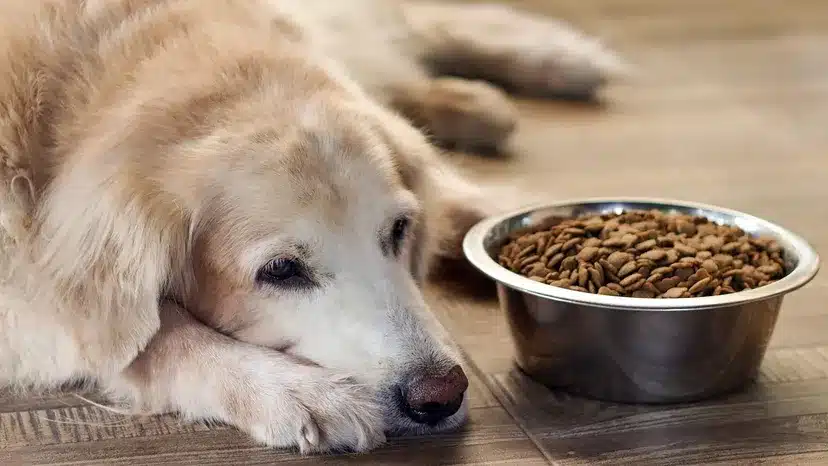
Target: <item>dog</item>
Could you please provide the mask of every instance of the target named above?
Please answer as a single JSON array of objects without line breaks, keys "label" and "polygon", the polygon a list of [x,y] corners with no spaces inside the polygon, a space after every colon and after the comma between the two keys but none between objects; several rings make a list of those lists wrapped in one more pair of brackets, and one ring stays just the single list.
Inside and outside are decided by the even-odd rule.
[{"label": "dog", "polygon": [[0,266],[0,384],[41,390],[71,381],[92,381],[116,404],[141,413],[175,412],[189,420],[211,420],[231,424],[269,447],[298,448],[302,453],[371,450],[391,435],[447,431],[462,426],[467,416],[467,380],[460,354],[424,303],[420,286],[441,258],[457,258],[463,231],[486,214],[479,189],[451,170],[439,154],[440,144],[467,149],[502,148],[516,127],[517,111],[497,82],[513,90],[541,94],[592,94],[620,70],[620,62],[597,42],[557,22],[498,6],[371,0],[8,0],[0,8],[0,153],[3,163],[0,178]]}]

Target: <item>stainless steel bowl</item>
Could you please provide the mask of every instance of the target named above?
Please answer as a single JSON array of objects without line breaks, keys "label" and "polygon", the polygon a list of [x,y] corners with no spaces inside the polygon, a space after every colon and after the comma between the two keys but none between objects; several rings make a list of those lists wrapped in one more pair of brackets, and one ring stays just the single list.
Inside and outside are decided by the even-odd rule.
[{"label": "stainless steel bowl", "polygon": [[[744,213],[709,205],[661,199],[633,198],[571,200],[530,208],[483,220],[466,234],[463,245],[465,255],[473,265],[496,282],[500,305],[507,318],[516,349],[516,364],[532,378],[551,388],[560,388],[578,394],[609,401],[632,403],[669,403],[695,401],[735,391],[755,380],[776,322],[784,296],[808,283],[819,270],[819,256],[804,239],[777,225]],[[771,285],[727,295],[676,299],[654,299],[606,296],[564,289],[532,281],[501,266],[496,262],[497,252],[511,232],[534,225],[552,216],[570,217],[590,213],[618,212],[630,209],[653,209],[704,216],[718,223],[735,225],[752,235],[768,235],[776,239],[782,247],[788,275]]]}]

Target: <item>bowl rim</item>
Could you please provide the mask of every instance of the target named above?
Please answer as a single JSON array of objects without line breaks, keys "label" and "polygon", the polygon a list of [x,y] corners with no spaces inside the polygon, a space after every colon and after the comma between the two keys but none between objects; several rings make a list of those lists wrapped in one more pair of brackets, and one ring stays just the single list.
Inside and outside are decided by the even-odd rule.
[{"label": "bowl rim", "polygon": [[[497,282],[509,288],[539,297],[573,304],[621,310],[652,311],[687,311],[736,306],[752,302],[767,300],[774,297],[787,294],[805,285],[815,277],[820,267],[820,258],[815,249],[802,237],[770,221],[743,212],[714,205],[680,200],[649,197],[591,197],[566,199],[553,202],[532,204],[512,211],[485,218],[473,226],[463,238],[462,249],[468,261],[481,272]],[[662,299],[607,296],[565,289],[533,281],[502,266],[490,257],[484,246],[484,239],[494,227],[504,222],[536,211],[570,206],[611,203],[628,204],[660,204],[687,209],[696,209],[717,212],[735,217],[740,217],[757,223],[792,244],[798,260],[797,266],[785,277],[769,285],[753,289],[725,295],[702,297],[670,299]]]}]

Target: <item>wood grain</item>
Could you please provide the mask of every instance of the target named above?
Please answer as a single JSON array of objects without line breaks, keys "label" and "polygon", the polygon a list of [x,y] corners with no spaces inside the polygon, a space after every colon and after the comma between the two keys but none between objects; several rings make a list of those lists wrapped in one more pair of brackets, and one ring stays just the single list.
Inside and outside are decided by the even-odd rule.
[{"label": "wood grain", "polygon": [[[453,163],[479,182],[516,183],[524,188],[525,197],[512,200],[516,206],[532,200],[592,196],[646,196],[673,197],[728,206],[770,219],[806,237],[823,257],[828,257],[828,45],[828,3],[823,0],[517,0],[509,3],[566,20],[607,40],[641,70],[636,80],[611,87],[597,105],[520,100],[521,126],[505,157],[452,156]],[[303,458],[258,447],[231,428],[182,425],[174,417],[126,418],[91,407],[71,396],[21,398],[0,392],[0,464],[91,464],[156,465],[179,464],[543,464],[828,464],[828,274],[822,273],[807,287],[787,297],[757,384],[745,392],[703,403],[662,407],[619,405],[577,398],[542,388],[514,369],[509,331],[488,286],[466,291],[439,282],[427,291],[430,303],[472,362],[473,420],[465,432],[427,438],[398,439],[371,455]]]},{"label": "wood grain", "polygon": [[182,464],[203,465],[284,463],[289,464],[339,464],[353,462],[364,464],[428,464],[472,464],[481,460],[503,463],[528,464],[543,462],[539,451],[502,408],[473,408],[469,428],[457,433],[419,438],[396,439],[369,456],[324,457],[320,456],[300,458],[290,451],[275,451],[255,445],[244,435],[231,428],[220,426],[209,427],[198,424],[182,424],[174,416],[124,417],[92,407],[79,407],[0,414],[0,445],[0,464],[99,464],[104,461],[108,464]]}]

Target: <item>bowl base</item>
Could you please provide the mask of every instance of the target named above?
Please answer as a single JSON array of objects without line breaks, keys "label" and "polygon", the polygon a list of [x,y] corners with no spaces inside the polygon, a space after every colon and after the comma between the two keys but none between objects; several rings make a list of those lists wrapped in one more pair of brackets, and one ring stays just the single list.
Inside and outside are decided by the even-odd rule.
[{"label": "bowl base", "polygon": [[756,384],[757,377],[753,377],[725,388],[687,396],[664,396],[643,394],[639,393],[635,394],[601,394],[594,391],[581,388],[576,385],[558,383],[546,376],[533,374],[522,367],[518,361],[514,361],[515,368],[522,374],[531,380],[543,386],[552,392],[564,393],[571,396],[593,401],[616,404],[650,406],[672,406],[693,404],[721,399],[747,391]]}]

